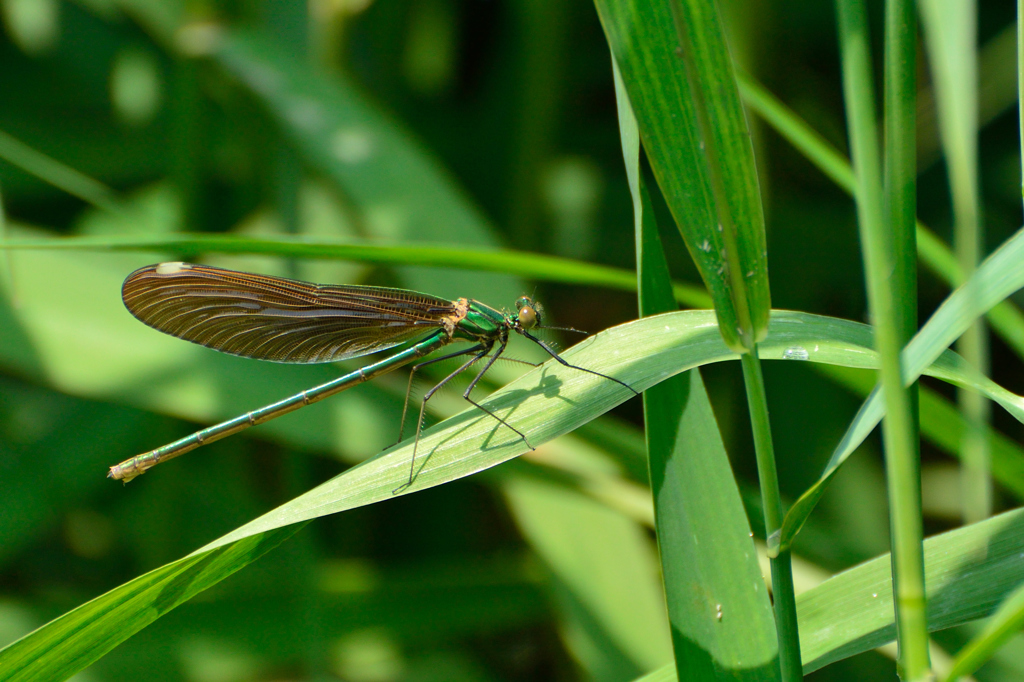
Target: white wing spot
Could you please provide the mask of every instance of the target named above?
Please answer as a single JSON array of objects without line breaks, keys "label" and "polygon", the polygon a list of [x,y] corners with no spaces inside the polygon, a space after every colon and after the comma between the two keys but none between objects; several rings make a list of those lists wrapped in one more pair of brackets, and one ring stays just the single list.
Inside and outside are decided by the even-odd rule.
[{"label": "white wing spot", "polygon": [[184,270],[188,270],[192,268],[192,265],[184,262],[165,262],[156,266],[155,273],[158,275],[165,275],[176,274]]}]

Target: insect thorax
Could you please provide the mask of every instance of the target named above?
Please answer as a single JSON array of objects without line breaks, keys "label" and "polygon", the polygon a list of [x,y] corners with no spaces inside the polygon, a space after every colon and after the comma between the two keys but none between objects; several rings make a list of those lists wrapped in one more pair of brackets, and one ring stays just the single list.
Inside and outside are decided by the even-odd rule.
[{"label": "insect thorax", "polygon": [[467,304],[468,308],[465,314],[457,323],[453,333],[454,337],[469,340],[476,340],[496,337],[509,328],[509,323],[501,312],[478,302],[465,299],[461,299],[456,302],[457,307],[464,302]]}]

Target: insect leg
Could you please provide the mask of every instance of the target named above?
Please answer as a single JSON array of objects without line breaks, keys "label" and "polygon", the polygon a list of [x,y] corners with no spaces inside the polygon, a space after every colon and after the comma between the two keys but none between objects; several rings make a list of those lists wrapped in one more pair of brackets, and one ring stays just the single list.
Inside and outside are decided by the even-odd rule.
[{"label": "insect leg", "polygon": [[471,393],[477,384],[484,375],[502,354],[507,346],[507,339],[503,339],[498,349],[494,354],[487,362],[484,367],[470,383],[463,395],[463,398],[482,411],[488,414],[514,432],[520,436],[531,450],[534,449],[527,439],[526,435],[511,425],[505,420],[475,401],[471,397]]},{"label": "insect leg", "polygon": [[415,477],[415,459],[427,403],[436,391],[467,369],[473,364],[490,352],[493,344],[482,343],[468,350],[447,356],[443,358],[438,358],[430,362],[466,354],[474,349],[479,350],[476,354],[443,379],[426,393],[422,399],[410,467],[409,480],[394,490],[392,494],[398,494],[411,486]]},{"label": "insect leg", "polygon": [[[421,368],[431,364],[447,360],[465,355],[479,352],[485,348],[485,344],[478,344],[474,346],[436,358],[430,359],[412,366],[409,377],[409,380],[404,402],[400,426],[399,437],[397,443],[402,441],[404,433],[404,425],[406,420],[413,381],[416,372]],[[459,369],[456,374],[462,371],[465,367]]]},{"label": "insect leg", "polygon": [[542,340],[532,335],[528,332],[522,329],[516,330],[524,336],[534,342],[542,348],[558,362],[567,367],[572,368],[610,380],[619,384],[631,391],[636,395],[641,395],[637,391],[627,384],[620,380],[604,374],[578,366],[570,364],[558,355],[558,353]]}]

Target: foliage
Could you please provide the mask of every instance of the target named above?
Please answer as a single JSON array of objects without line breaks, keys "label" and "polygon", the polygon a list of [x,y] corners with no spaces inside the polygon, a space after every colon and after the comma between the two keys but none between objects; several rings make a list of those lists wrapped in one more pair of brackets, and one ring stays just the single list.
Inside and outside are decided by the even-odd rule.
[{"label": "foliage", "polygon": [[[0,679],[250,680],[255,679],[437,680],[650,679],[776,679],[779,642],[755,554],[792,552],[802,667],[815,680],[876,680],[896,668],[883,647],[895,638],[882,446],[871,433],[885,411],[872,371],[879,365],[868,310],[853,194],[865,200],[845,158],[844,105],[871,92],[844,90],[831,3],[719,2],[720,17],[695,10],[709,3],[624,0],[476,3],[430,0],[367,3],[315,1],[2,0],[5,39],[0,43],[0,239],[0,646]],[[919,300],[895,296],[896,314],[919,308],[924,325],[903,353],[903,381],[920,383],[924,557],[934,669],[995,681],[1021,678],[1021,651],[1024,458],[1020,381],[1024,320],[1013,301],[1021,284],[1021,195],[1012,14],[1009,7],[979,7],[978,92],[961,72],[971,25],[955,25],[933,2],[923,14],[927,80],[917,94]],[[645,394],[645,405],[615,384],[553,364],[495,366],[486,400],[528,434],[535,450],[464,405],[459,386],[431,402],[425,466],[408,494],[391,494],[408,470],[409,440],[393,445],[408,379],[398,372],[169,463],[124,487],[104,479],[104,468],[216,421],[271,402],[355,367],[281,366],[228,357],[163,336],[135,322],[119,302],[120,281],[140,265],[183,258],[312,281],[383,284],[508,306],[521,294],[536,295],[553,324],[600,332],[585,339],[552,331],[573,363],[617,376]],[[785,518],[767,539],[737,352],[754,346],[762,360]],[[972,277],[973,260],[944,246],[965,221],[975,184],[990,258]],[[970,457],[969,480],[995,480],[996,516],[961,526],[986,500],[958,488],[957,457]],[[946,348],[988,310],[995,336],[988,380],[984,347],[955,355]],[[952,398],[952,386],[970,389],[996,403],[990,424]],[[724,206],[739,220],[718,236],[709,216]],[[972,167],[970,110],[976,104],[982,144]],[[738,100],[744,100],[758,174],[755,183]],[[446,366],[414,383],[414,398],[446,373]],[[674,35],[699,56],[691,63],[671,49]],[[715,264],[752,272],[750,289]],[[710,82],[726,102],[697,101]],[[709,162],[699,137],[727,152]],[[713,50],[725,38],[734,64]],[[525,344],[516,357],[542,362]],[[738,320],[722,338],[717,320]],[[616,89],[609,44],[622,74]]]}]

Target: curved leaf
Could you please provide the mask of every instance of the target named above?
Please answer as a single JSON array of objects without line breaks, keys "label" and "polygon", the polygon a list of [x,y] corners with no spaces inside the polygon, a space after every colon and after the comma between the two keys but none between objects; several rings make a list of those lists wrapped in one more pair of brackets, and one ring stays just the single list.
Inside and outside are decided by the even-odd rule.
[{"label": "curved leaf", "polygon": [[[904,383],[908,385],[916,380],[931,363],[980,316],[1024,285],[1024,269],[1019,266],[1024,260],[1024,229],[1008,240],[977,269],[966,283],[951,294],[903,351],[901,365]],[[823,494],[828,483],[841,465],[878,424],[885,411],[877,386],[861,408],[837,447],[818,481],[798,499],[786,516],[779,537],[769,540],[772,551],[788,547]],[[991,396],[1019,420],[1024,419],[1024,405],[1010,393]],[[972,377],[963,386],[986,382],[977,372],[970,371]],[[967,371],[959,357],[948,354],[949,362]]]},{"label": "curved leaf", "polygon": [[[408,478],[412,446],[408,440],[216,540],[192,555],[119,587],[39,629],[0,652],[0,670],[16,663],[32,673],[13,679],[38,679],[71,674],[189,597],[224,578],[286,536],[272,531],[317,517],[393,498],[392,491]],[[567,361],[611,375],[642,391],[683,370],[739,357],[724,346],[712,311],[684,311],[651,317],[607,330],[564,352]],[[605,379],[551,362],[535,369],[491,396],[484,404],[527,434],[536,447],[581,425],[633,396],[626,388]],[[413,487],[405,494],[460,478],[501,463],[529,450],[521,439],[475,409],[461,413],[425,432],[420,442],[422,468]],[[859,367],[875,366],[870,329],[864,324],[781,310],[773,315],[768,337],[759,347],[762,357],[772,359],[796,358]],[[944,373],[955,376],[956,363],[951,361]],[[54,652],[36,662],[33,657],[44,651]],[[209,557],[226,557],[221,563]]]}]

